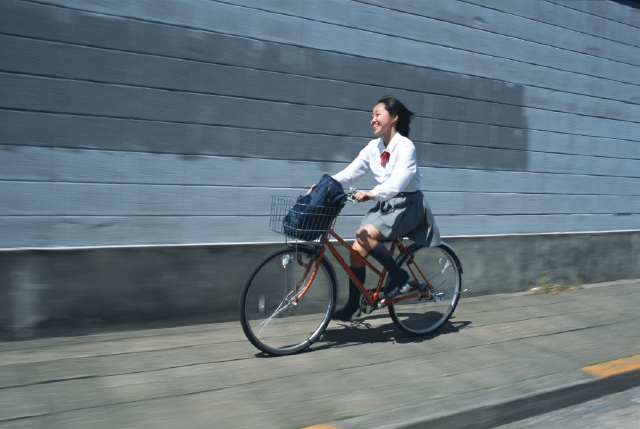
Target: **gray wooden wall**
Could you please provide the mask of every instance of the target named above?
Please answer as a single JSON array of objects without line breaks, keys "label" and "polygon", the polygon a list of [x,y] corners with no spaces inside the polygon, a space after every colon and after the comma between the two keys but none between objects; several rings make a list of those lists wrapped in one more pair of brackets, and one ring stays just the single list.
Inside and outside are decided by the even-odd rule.
[{"label": "gray wooden wall", "polygon": [[[370,110],[380,96],[392,92],[417,113],[411,135],[417,147],[425,191],[444,236],[640,229],[640,10],[614,1],[475,0],[449,1],[324,0],[320,1],[180,0],[52,0],[40,1],[0,0],[0,248],[150,244],[231,243],[280,240],[267,227],[271,194],[297,195],[326,172],[335,173],[345,166],[372,137],[369,125]],[[346,208],[337,229],[350,237],[367,205]],[[360,187],[373,185],[369,178]]]}]

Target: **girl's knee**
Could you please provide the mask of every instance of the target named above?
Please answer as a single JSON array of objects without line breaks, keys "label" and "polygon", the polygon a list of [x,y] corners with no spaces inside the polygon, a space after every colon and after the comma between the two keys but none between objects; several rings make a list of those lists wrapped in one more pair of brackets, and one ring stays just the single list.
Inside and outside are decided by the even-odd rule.
[{"label": "girl's knee", "polygon": [[356,236],[358,237],[364,234],[366,234],[365,235],[369,233],[366,225],[361,227],[356,231]]},{"label": "girl's knee", "polygon": [[366,247],[368,244],[369,235],[368,231],[364,228],[363,229],[362,227],[357,230],[356,235],[356,243],[360,245],[361,246]]},{"label": "girl's knee", "polygon": [[[358,254],[364,258],[366,258],[367,257],[369,252],[366,248],[368,246],[361,244],[357,237],[352,246],[353,250],[355,250]],[[353,262],[357,260],[359,259],[355,256],[356,255],[350,254],[350,255],[350,261]]]}]

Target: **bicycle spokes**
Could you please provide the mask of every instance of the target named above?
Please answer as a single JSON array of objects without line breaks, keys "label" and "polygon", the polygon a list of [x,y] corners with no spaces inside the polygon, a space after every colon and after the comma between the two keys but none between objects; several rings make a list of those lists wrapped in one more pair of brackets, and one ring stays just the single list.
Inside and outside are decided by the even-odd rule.
[{"label": "bicycle spokes", "polygon": [[[259,336],[267,325],[272,319],[276,317],[282,312],[288,309],[289,306],[295,306],[296,304],[291,300],[287,300],[287,296],[283,300],[273,313],[273,314],[263,321],[257,326],[258,330],[257,335]],[[263,311],[264,313],[264,303],[263,305]]]},{"label": "bicycle spokes", "polygon": [[423,335],[433,332],[443,325],[449,318],[454,310],[459,298],[461,282],[460,272],[456,267],[455,259],[447,249],[438,247],[423,247],[414,245],[405,257],[399,260],[400,264],[406,264],[414,276],[419,273],[418,284],[414,286],[415,293],[409,293],[394,300],[388,306],[390,314],[396,324],[402,331],[411,335]]},{"label": "bicycle spokes", "polygon": [[[438,263],[440,267],[440,271],[433,276],[428,280],[428,284],[432,286],[432,290],[435,292],[453,276],[458,270],[453,269],[454,265],[446,258],[439,258]],[[439,284],[436,286],[434,286],[435,281],[436,277]],[[444,278],[437,278],[442,275],[448,276]]]}]

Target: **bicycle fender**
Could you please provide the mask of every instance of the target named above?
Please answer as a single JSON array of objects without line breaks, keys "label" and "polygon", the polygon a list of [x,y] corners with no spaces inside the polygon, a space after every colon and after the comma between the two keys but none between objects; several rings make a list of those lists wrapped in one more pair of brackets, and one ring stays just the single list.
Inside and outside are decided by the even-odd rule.
[{"label": "bicycle fender", "polygon": [[458,268],[460,274],[463,274],[462,264],[457,254],[451,246],[443,241],[442,241],[440,245],[436,246],[442,248],[446,249],[451,252],[452,255]]}]

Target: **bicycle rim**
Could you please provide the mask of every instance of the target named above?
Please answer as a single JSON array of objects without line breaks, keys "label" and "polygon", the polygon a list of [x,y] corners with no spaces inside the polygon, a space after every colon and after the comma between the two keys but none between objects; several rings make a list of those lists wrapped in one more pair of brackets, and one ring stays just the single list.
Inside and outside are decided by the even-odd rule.
[{"label": "bicycle rim", "polygon": [[399,257],[398,264],[407,270],[417,283],[425,283],[426,278],[433,287],[436,299],[423,298],[420,300],[413,298],[398,302],[388,306],[390,315],[396,325],[404,332],[410,335],[426,335],[434,332],[442,326],[452,315],[460,298],[461,282],[461,275],[454,258],[446,248],[434,247],[423,247],[414,244],[409,249],[413,256],[414,263],[407,264],[408,259],[405,254]]},{"label": "bicycle rim", "polygon": [[306,288],[313,273],[316,263],[313,259],[316,251],[298,246],[279,250],[267,256],[255,267],[246,280],[241,297],[240,308],[241,323],[248,339],[260,350],[271,355],[288,355],[304,350],[318,339],[328,324],[335,305],[336,289],[335,274],[332,267],[324,257],[310,286]]}]

